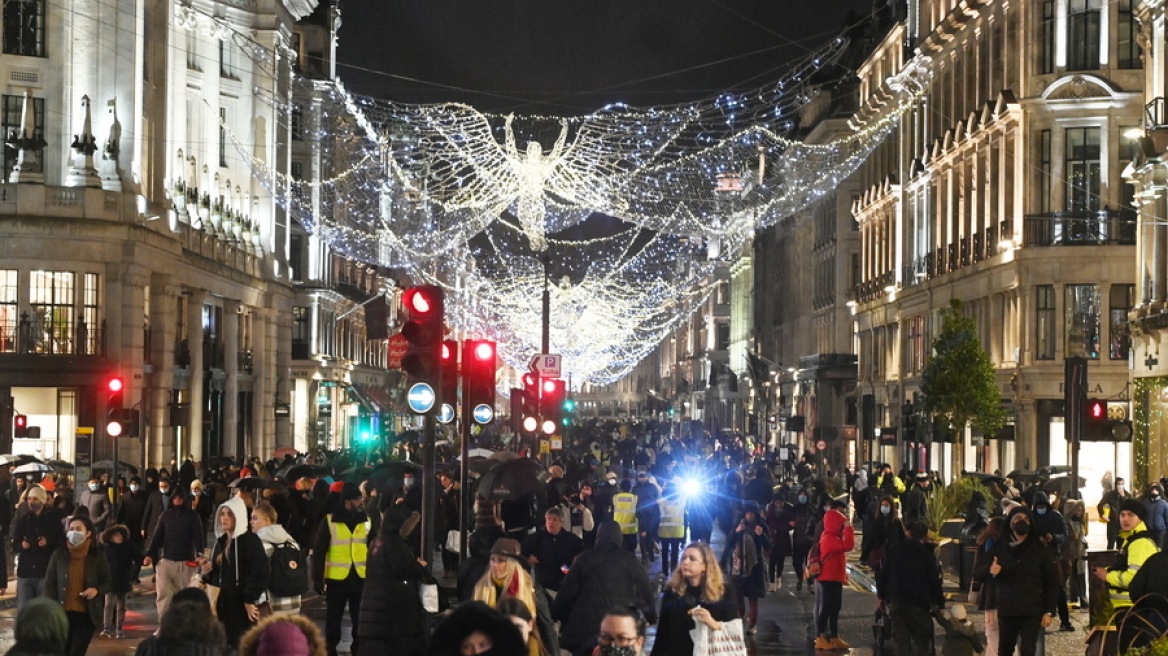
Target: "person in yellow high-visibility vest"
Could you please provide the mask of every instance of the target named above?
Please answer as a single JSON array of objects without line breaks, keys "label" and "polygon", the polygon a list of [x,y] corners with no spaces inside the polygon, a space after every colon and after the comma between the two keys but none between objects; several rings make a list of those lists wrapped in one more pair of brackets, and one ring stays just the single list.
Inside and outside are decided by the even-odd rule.
[{"label": "person in yellow high-visibility vest", "polygon": [[623,479],[620,484],[621,492],[613,497],[613,519],[620,525],[623,536],[623,545],[626,550],[636,554],[638,538],[638,524],[636,512],[637,498],[631,491],[631,482]]},{"label": "person in yellow high-visibility vest", "polygon": [[686,533],[685,512],[685,504],[680,495],[680,490],[675,488],[676,483],[672,482],[668,486],[666,494],[660,501],[661,517],[658,534],[662,545],[662,572],[672,572],[678,564]]},{"label": "person in yellow high-visibility vest", "polygon": [[363,498],[357,485],[345,482],[341,491],[341,507],[333,513],[326,515],[317,534],[312,559],[314,588],[326,596],[326,621],[325,636],[329,655],[335,655],[341,639],[342,622],[346,605],[349,609],[352,626],[353,646],[350,653],[358,653],[358,620],[361,598],[365,582],[368,542],[371,537],[371,523],[365,513]]}]

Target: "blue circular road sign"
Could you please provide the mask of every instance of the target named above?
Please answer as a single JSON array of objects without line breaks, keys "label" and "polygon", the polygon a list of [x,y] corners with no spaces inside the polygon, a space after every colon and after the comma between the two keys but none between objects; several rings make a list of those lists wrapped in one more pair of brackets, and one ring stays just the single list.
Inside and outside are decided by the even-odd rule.
[{"label": "blue circular road sign", "polygon": [[443,403],[440,407],[437,417],[438,423],[449,424],[454,420],[455,414],[454,408],[449,404]]},{"label": "blue circular road sign", "polygon": [[478,404],[473,411],[473,417],[476,422],[480,424],[487,424],[493,420],[494,412],[493,408],[486,404]]},{"label": "blue circular road sign", "polygon": [[418,382],[409,388],[407,398],[407,402],[410,408],[416,413],[425,413],[430,411],[434,406],[436,400],[436,396],[432,387],[426,383]]}]

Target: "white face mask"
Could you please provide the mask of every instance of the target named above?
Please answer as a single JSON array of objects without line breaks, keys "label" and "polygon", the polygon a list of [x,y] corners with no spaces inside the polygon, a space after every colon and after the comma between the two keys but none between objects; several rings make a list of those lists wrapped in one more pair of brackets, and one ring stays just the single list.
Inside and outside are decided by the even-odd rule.
[{"label": "white face mask", "polygon": [[68,542],[73,546],[79,546],[86,538],[85,532],[73,530],[74,531],[68,531],[66,535]]},{"label": "white face mask", "polygon": [[100,485],[96,483],[94,483],[89,485],[89,489],[92,491],[96,492],[100,489]]},{"label": "white face mask", "polygon": [[132,492],[136,492],[140,490],[140,486],[136,484],[131,484],[129,487]]},{"label": "white face mask", "polygon": [[202,494],[202,490],[194,489],[190,491],[193,496],[199,496]]},{"label": "white face mask", "polygon": [[403,485],[405,488],[409,488],[413,486],[415,480],[411,477],[407,477],[403,479]]}]

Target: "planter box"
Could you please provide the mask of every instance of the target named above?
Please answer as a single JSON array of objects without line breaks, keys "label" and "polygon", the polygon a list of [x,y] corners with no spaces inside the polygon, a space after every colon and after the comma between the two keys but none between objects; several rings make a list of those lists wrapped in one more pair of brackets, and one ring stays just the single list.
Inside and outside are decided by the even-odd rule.
[{"label": "planter box", "polygon": [[1086,647],[1085,656],[1118,656],[1119,652],[1118,645],[1119,632],[1114,626],[1101,627],[1097,626],[1092,628],[1091,632],[1087,636],[1085,640]]}]

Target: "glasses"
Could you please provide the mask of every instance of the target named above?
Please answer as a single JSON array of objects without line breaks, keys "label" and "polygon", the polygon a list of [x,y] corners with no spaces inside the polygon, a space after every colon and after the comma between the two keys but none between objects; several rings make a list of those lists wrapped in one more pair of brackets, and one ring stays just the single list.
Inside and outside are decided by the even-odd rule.
[{"label": "glasses", "polygon": [[637,639],[636,635],[632,637],[626,636],[611,636],[601,633],[598,637],[599,644],[606,646],[614,645],[620,647],[625,647],[634,645]]}]

